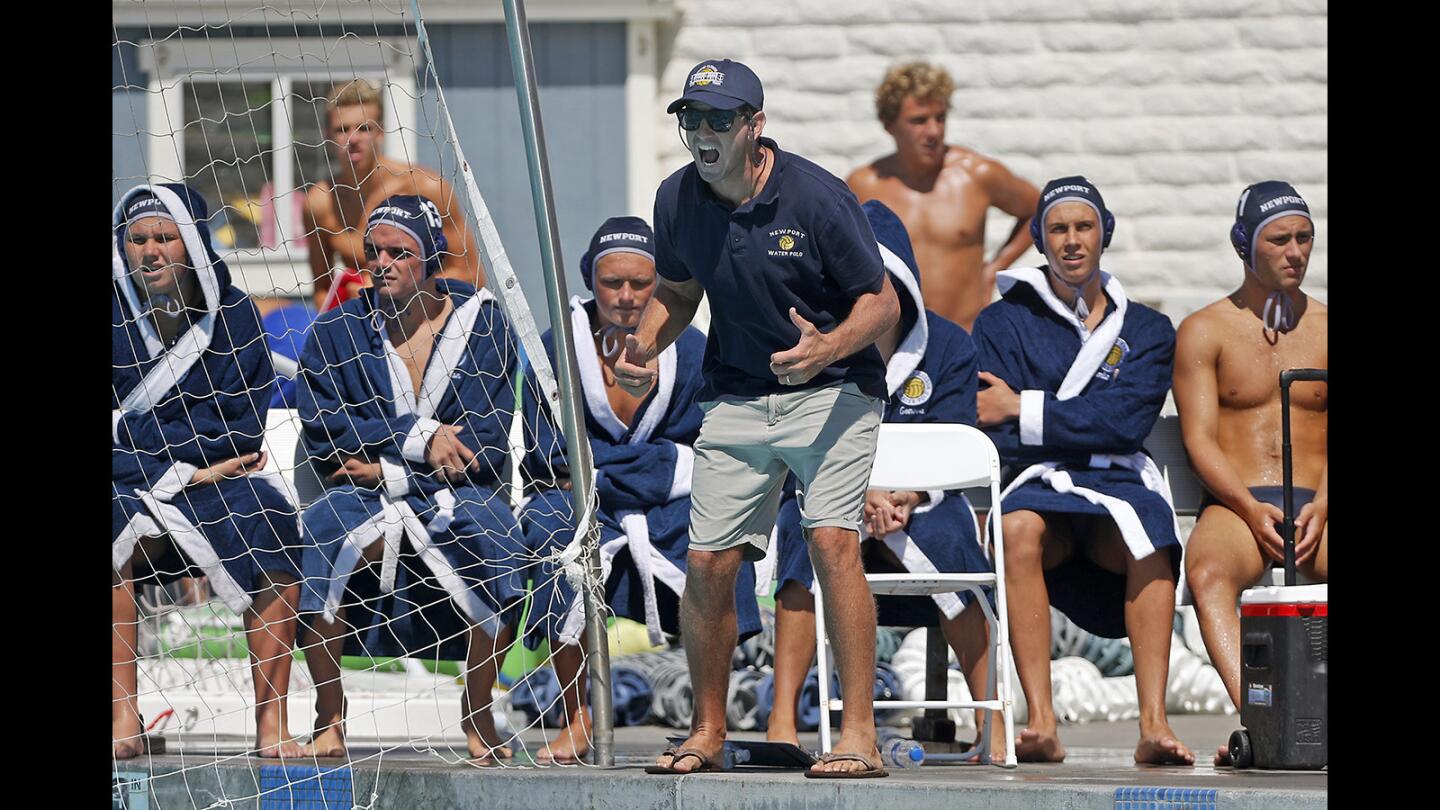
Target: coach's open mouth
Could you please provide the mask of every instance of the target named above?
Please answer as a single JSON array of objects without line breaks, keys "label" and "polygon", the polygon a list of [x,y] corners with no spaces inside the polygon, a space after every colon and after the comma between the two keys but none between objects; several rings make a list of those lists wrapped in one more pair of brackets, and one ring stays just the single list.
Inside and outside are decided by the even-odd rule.
[{"label": "coach's open mouth", "polygon": [[719,149],[705,148],[699,148],[699,156],[702,162],[708,165],[712,165],[718,162],[719,156]]}]

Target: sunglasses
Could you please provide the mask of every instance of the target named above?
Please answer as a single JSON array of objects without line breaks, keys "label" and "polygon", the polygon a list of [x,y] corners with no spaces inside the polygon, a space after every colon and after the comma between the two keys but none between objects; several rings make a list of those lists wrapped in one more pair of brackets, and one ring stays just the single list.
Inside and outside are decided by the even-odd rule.
[{"label": "sunglasses", "polygon": [[731,129],[736,118],[739,114],[737,110],[715,110],[701,111],[688,109],[681,109],[678,113],[680,127],[687,131],[694,131],[699,129],[702,120],[707,121],[713,132],[720,133],[726,132]]}]

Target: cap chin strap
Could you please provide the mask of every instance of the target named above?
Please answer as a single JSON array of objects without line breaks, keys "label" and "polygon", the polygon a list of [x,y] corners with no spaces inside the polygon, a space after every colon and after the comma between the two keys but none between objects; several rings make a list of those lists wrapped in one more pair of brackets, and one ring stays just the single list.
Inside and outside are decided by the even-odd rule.
[{"label": "cap chin strap", "polygon": [[152,295],[148,299],[151,313],[164,316],[173,319],[180,317],[187,309],[184,303],[179,297],[161,293]]},{"label": "cap chin strap", "polygon": [[[1294,328],[1296,319],[1294,307],[1287,295],[1282,290],[1273,290],[1268,295],[1262,311],[1262,320],[1265,331],[1287,332]],[[1258,282],[1260,275],[1247,260],[1245,266],[1247,271],[1254,275]]]},{"label": "cap chin strap", "polygon": [[[1099,264],[1087,277],[1077,284],[1073,284],[1064,279],[1054,267],[1050,266],[1050,275],[1074,293],[1074,302],[1072,306],[1077,318],[1083,323],[1089,317],[1090,311],[1082,293],[1083,287],[1096,277],[1099,272]],[[1047,250],[1047,266],[1049,263],[1049,256]]]},{"label": "cap chin strap", "polygon": [[1262,318],[1265,330],[1280,332],[1287,332],[1294,328],[1295,322],[1295,313],[1294,308],[1289,298],[1283,291],[1275,290],[1270,293],[1266,300],[1262,313]]},{"label": "cap chin strap", "polygon": [[614,324],[610,324],[603,327],[595,333],[601,340],[601,352],[604,357],[608,358],[618,353],[625,345],[624,337],[635,333],[635,328],[621,326]]}]

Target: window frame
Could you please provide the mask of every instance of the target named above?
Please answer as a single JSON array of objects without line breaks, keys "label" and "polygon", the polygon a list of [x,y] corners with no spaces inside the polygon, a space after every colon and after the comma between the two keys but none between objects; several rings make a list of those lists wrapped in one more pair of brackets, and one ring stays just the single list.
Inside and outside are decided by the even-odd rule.
[{"label": "window frame", "polygon": [[[257,37],[237,38],[219,61],[213,58],[210,44],[203,40],[140,41],[141,68],[148,76],[144,154],[150,183],[185,182],[185,100],[192,79],[230,83],[270,83],[271,143],[265,169],[275,193],[273,206],[279,243],[276,247],[235,248],[221,252],[237,287],[253,295],[308,298],[314,289],[306,235],[292,228],[294,206],[300,204],[305,190],[297,188],[292,151],[293,140],[291,91],[296,80],[323,84],[358,77],[377,82],[384,96],[382,125],[387,134],[382,153],[396,159],[413,160],[418,148],[419,98],[415,70],[420,65],[418,53],[411,59],[414,42],[400,37],[383,36],[355,41],[359,46],[338,50],[333,42],[317,38],[289,39],[299,58],[277,58],[275,41]],[[330,64],[345,66],[343,72],[315,62],[314,54],[331,54]],[[276,101],[283,99],[284,112],[276,112]]]}]

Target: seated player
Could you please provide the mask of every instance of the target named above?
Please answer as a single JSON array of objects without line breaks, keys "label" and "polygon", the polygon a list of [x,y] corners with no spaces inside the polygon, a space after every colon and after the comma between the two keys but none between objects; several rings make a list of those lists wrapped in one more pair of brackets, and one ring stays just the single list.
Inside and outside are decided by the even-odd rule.
[{"label": "seated player", "polygon": [[[1238,290],[1186,318],[1178,329],[1174,389],[1190,463],[1209,491],[1187,546],[1185,565],[1206,648],[1238,710],[1240,703],[1239,620],[1235,609],[1239,594],[1284,560],[1280,393],[1277,374],[1288,368],[1328,368],[1328,307],[1301,292],[1316,232],[1306,203],[1289,183],[1268,181],[1250,186],[1242,193],[1231,237],[1245,270]],[[1326,581],[1328,573],[1328,386],[1308,381],[1292,386],[1291,421],[1297,569],[1313,580]],[[1215,764],[1228,764],[1228,747],[1222,745]]]},{"label": "seated player", "polygon": [[244,619],[256,699],[257,746],[259,757],[299,756],[301,751],[288,732],[286,698],[294,637],[300,536],[294,507],[275,473],[260,474],[266,460],[261,443],[274,373],[256,309],[247,296],[232,285],[228,269],[210,247],[206,203],[197,192],[181,184],[139,185],[125,193],[115,211],[112,269],[112,626],[112,740],[116,760],[146,753],[137,697],[137,581],[154,577],[161,581],[204,575],[214,593]]},{"label": "seated player", "polygon": [[419,195],[434,201],[441,213],[448,249],[441,258],[441,276],[480,288],[485,284],[481,259],[473,233],[468,228],[452,186],[432,170],[384,154],[382,91],[364,78],[335,85],[326,102],[326,137],[334,152],[335,176],[316,183],[305,192],[303,219],[314,286],[313,301],[321,313],[354,298],[369,281],[359,268],[367,266],[362,228],[371,210],[392,195]]},{"label": "seated player", "polygon": [[1182,545],[1167,486],[1142,445],[1162,409],[1170,383],[1175,333],[1167,317],[1127,298],[1119,280],[1100,269],[1101,254],[1114,235],[1114,220],[1096,187],[1081,176],[1052,180],[1042,192],[1031,234],[1048,265],[1002,271],[997,282],[1003,297],[981,312],[974,332],[980,355],[979,423],[993,439],[1012,478],[1002,494],[1009,615],[1013,652],[1030,719],[1017,741],[1017,757],[1023,761],[1062,761],[1066,753],[1057,735],[1050,680],[1050,604],[1097,636],[1131,639],[1140,712],[1136,762],[1193,765],[1193,754],[1172,732],[1164,711],[1169,649]]},{"label": "seated player", "polygon": [[516,355],[507,321],[489,291],[437,276],[446,243],[434,203],[422,197],[401,195],[386,199],[369,215],[365,248],[375,284],[358,298],[317,318],[302,354],[298,390],[306,449],[336,487],[302,513],[306,539],[301,612],[313,629],[306,634],[307,662],[317,687],[317,721],[310,751],[319,757],[344,755],[344,698],[337,665],[348,633],[352,654],[467,658],[462,721],[473,763],[490,764],[510,754],[500,743],[489,708],[498,655],[508,644],[523,596],[518,573],[524,543],[505,499],[496,492],[507,451],[507,428],[513,412],[512,374]]},{"label": "seated player", "polygon": [[[885,362],[889,396],[884,419],[886,423],[976,423],[977,355],[972,339],[962,328],[925,308],[915,261],[906,227],[885,204],[873,199],[862,206],[880,245],[882,257],[901,301],[901,318],[876,343]],[[993,570],[980,543],[975,514],[960,491],[888,491],[872,488],[867,492],[862,539],[867,568],[896,571],[961,573]],[[768,723],[767,739],[798,744],[796,705],[815,652],[814,578],[794,493],[788,491],[777,518],[775,549],[760,570],[777,565],[775,697]],[[934,623],[937,608],[941,630],[957,656],[973,696],[987,694],[987,625],[981,609],[968,609],[969,592],[918,597],[879,597],[880,624],[920,626]],[[1003,735],[992,735],[992,752],[1003,760]],[[761,575],[758,584],[768,591],[770,576]]]},{"label": "seated player", "polygon": [[[691,326],[649,365],[659,371],[653,387],[639,398],[616,385],[612,368],[656,288],[652,228],[640,217],[614,217],[601,224],[581,262],[581,274],[595,299],[571,298],[571,319],[596,478],[602,564],[607,600],[616,614],[646,623],[652,645],[679,631],[679,600],[685,588],[693,450],[703,416],[696,398],[700,385],[705,336]],[[538,762],[578,762],[589,750],[589,717],[580,643],[584,627],[584,608],[558,564],[546,563],[534,569],[535,587],[527,645],[551,639],[557,678],[564,688],[566,726],[536,757]],[[541,488],[527,503],[519,516],[529,544],[544,555],[568,546],[575,534],[565,440],[532,384],[525,398],[529,474]],[[736,589],[740,639],[758,633],[761,624],[754,595],[753,566],[744,565]],[[554,330],[541,336],[554,363]]]}]

